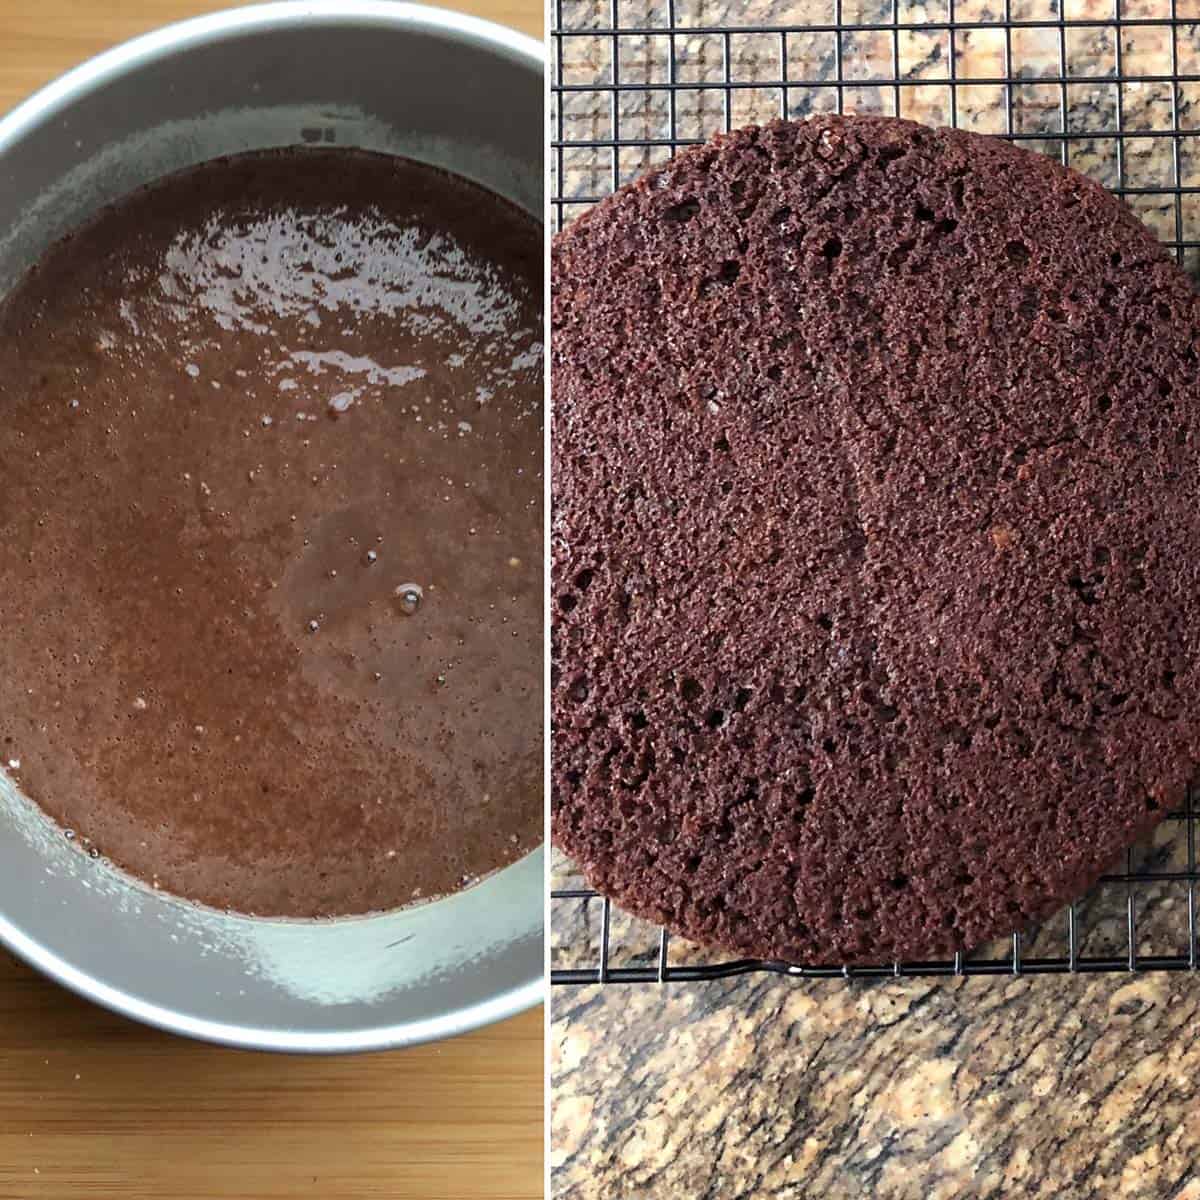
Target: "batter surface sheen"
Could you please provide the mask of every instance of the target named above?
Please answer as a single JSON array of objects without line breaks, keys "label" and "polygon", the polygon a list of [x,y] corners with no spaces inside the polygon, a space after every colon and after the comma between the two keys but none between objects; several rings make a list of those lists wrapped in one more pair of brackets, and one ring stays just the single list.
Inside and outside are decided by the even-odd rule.
[{"label": "batter surface sheen", "polygon": [[526,853],[541,839],[542,511],[541,226],[503,200],[463,180],[405,160],[345,151],[296,149],[209,163],[135,193],[53,248],[0,307],[0,751],[10,774],[80,845],[170,892],[241,911],[295,917],[383,910],[453,890]]}]

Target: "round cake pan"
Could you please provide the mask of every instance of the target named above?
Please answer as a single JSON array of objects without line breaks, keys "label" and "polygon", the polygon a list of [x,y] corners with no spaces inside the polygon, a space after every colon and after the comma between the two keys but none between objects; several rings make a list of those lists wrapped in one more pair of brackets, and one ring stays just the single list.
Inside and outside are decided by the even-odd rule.
[{"label": "round cake pan", "polygon": [[[483,184],[541,218],[543,199],[543,53],[540,44],[509,30],[455,13],[412,5],[341,0],[248,7],[175,25],[109,51],[56,81],[0,121],[0,296],[58,238],[98,209],[154,178],[223,154],[307,143],[348,146],[399,154],[446,168]],[[460,894],[398,912],[325,922],[262,920],[215,912],[151,890],[103,862],[87,859],[0,773],[0,941],[37,968],[86,997],[136,1019],[179,1033],[242,1047],[309,1052],[353,1051],[394,1047],[453,1035],[518,1012],[540,1001],[543,987],[543,852],[539,850]]]}]

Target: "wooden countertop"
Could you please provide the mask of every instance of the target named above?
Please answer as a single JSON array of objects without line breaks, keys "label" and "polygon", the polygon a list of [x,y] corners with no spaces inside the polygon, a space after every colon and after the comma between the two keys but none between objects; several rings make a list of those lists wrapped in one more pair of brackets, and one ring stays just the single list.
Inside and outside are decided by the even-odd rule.
[{"label": "wooden countertop", "polygon": [[[236,0],[43,0],[0,0],[0,114],[69,68],[115,44],[174,21],[240,5]],[[508,25],[540,39],[543,35],[542,5],[536,0],[442,0],[441,7],[453,8]]]},{"label": "wooden countertop", "polygon": [[[176,1200],[310,1196],[330,1200],[382,1197],[421,1200],[530,1199],[542,1196],[543,1033],[541,1010],[451,1042],[389,1054],[335,1059],[291,1058],[216,1049],[153,1032],[107,1013],[50,984],[0,951],[0,1200],[75,1200],[95,1196]],[[0,113],[63,71],[116,42],[178,19],[229,5],[189,0],[0,0]],[[455,6],[541,36],[541,6],[534,0],[453,0]]]}]

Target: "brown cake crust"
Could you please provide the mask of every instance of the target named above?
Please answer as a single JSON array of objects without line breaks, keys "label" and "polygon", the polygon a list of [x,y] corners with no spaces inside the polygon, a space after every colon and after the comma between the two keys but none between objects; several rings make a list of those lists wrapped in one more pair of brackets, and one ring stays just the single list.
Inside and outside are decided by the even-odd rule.
[{"label": "brown cake crust", "polygon": [[998,140],[886,118],[827,118],[741,130],[689,151],[598,205],[557,237],[553,252],[553,837],[597,887],[633,911],[699,941],[774,959],[850,962],[943,955],[1043,918],[1084,889],[1181,796],[1200,754],[1197,666],[1200,632],[1199,301],[1191,282],[1121,202],[1075,172]]}]

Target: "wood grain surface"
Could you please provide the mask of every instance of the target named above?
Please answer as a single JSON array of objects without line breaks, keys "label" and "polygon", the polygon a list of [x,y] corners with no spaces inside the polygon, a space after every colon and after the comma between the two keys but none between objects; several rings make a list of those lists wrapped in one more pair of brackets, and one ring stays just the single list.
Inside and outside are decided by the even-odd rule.
[{"label": "wood grain surface", "polygon": [[[387,1197],[391,1200],[532,1200],[543,1195],[543,1027],[541,1010],[447,1043],[389,1054],[335,1059],[293,1058],[216,1049],[150,1031],[96,1008],[44,980],[0,951],[0,1200],[89,1200],[96,1198],[183,1200],[304,1196],[332,1200]],[[0,113],[43,84],[111,44],[172,21],[229,5],[181,0],[0,0]],[[454,0],[455,6],[541,37],[543,16],[537,0]]]},{"label": "wood grain surface", "polygon": [[[233,0],[53,0],[0,0],[0,114],[47,82],[87,58],[122,41],[174,21],[239,5]],[[443,0],[442,5],[505,24],[541,39],[543,32],[542,6],[535,0]]]}]

